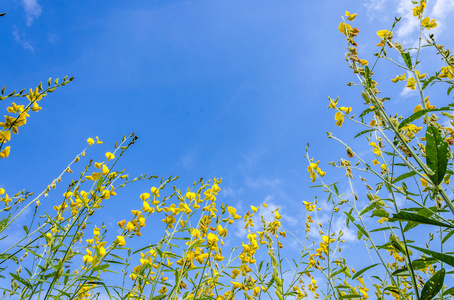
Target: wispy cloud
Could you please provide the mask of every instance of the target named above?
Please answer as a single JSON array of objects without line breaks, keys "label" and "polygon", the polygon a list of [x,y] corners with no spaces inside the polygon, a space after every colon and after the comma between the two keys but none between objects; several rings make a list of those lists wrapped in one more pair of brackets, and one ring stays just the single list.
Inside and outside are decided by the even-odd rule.
[{"label": "wispy cloud", "polygon": [[14,26],[13,28],[13,32],[12,33],[15,39],[15,41],[22,45],[24,49],[32,51],[34,51],[34,47],[28,42],[24,40],[25,36],[23,33],[19,32],[19,30],[18,28]]},{"label": "wispy cloud", "polygon": [[22,0],[22,4],[24,8],[26,15],[26,23],[27,27],[32,25],[34,20],[38,18],[41,14],[42,10],[41,6],[38,2],[38,0]]},{"label": "wispy cloud", "polygon": [[365,4],[363,5],[365,6],[367,11],[367,15],[370,19],[374,19],[375,15],[385,10],[385,3],[388,1],[386,0],[367,0]]},{"label": "wispy cloud", "polygon": [[437,33],[440,34],[443,30],[447,28],[446,24],[446,17],[450,12],[454,10],[454,1],[450,0],[437,0],[437,1],[434,6],[431,13],[431,18],[435,18],[437,21],[438,26],[437,27]]}]

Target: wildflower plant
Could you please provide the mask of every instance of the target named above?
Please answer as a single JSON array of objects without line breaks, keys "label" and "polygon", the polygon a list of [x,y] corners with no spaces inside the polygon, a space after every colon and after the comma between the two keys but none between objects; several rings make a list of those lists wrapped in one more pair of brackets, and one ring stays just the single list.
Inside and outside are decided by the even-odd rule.
[{"label": "wildflower plant", "polygon": [[[338,28],[347,41],[346,59],[358,81],[349,85],[360,89],[366,109],[356,113],[357,107],[341,106],[341,97],[329,98],[328,108],[334,111],[334,123],[341,128],[348,121],[362,128],[354,138],[361,140],[368,149],[365,155],[330,132],[327,136],[345,147],[346,157],[329,164],[345,172],[344,183],[328,183],[329,173],[321,162],[306,152],[309,177],[325,194],[331,210],[326,223],[321,216],[321,200],[303,201],[301,209],[306,211],[304,235],[300,236],[285,229],[286,224],[279,208],[269,208],[266,202],[243,211],[221,201],[222,179],[200,180],[182,189],[174,185],[179,176],[163,178],[145,174],[130,179],[129,170],[119,168],[119,161],[139,139],[134,133],[118,142],[101,157],[89,160],[86,156],[93,147],[107,147],[98,137],[87,139],[87,145],[38,196],[23,190],[15,194],[0,188],[0,199],[4,205],[0,210],[0,297],[16,299],[178,299],[344,299],[450,299],[454,294],[453,284],[449,279],[454,260],[449,248],[454,231],[451,177],[453,173],[450,145],[454,145],[454,104],[430,103],[428,93],[432,87],[447,87],[448,96],[454,87],[454,56],[429,33],[438,23],[425,14],[426,0],[415,2],[412,15],[419,20],[420,34],[416,49],[395,42],[393,32],[400,19],[396,19],[390,29],[377,30],[377,52],[373,64],[361,57],[355,40],[361,31],[353,26],[357,13],[346,12]],[[65,77],[62,83],[49,80],[47,90],[40,84],[34,90],[6,93],[3,87],[1,99],[27,97],[27,104],[9,104],[0,135],[0,157],[8,158],[10,147],[3,147],[26,121],[29,112],[41,110],[38,100],[74,79]],[[390,97],[381,97],[374,72],[378,63],[393,64],[398,71],[390,79],[391,83],[416,91],[419,97],[412,114],[405,116],[389,112]],[[128,194],[130,206],[112,227],[99,220],[100,210],[116,199],[125,187],[142,181],[148,184],[147,192]],[[364,243],[371,262],[356,266],[344,256],[345,232],[336,228],[333,223],[339,214],[345,217],[347,227]],[[431,75],[421,70],[422,49],[431,47],[443,61],[440,70]],[[32,214],[20,233],[12,227],[30,210]],[[299,257],[289,253],[289,240],[299,247]],[[151,223],[160,236],[151,239],[147,233]],[[340,186],[348,186],[349,193],[339,193]],[[235,231],[245,233],[243,238],[233,235]],[[70,184],[63,188],[63,178]]]},{"label": "wildflower plant", "polygon": [[[442,103],[439,108],[429,101],[431,87],[446,87],[448,96],[454,87],[452,71],[454,59],[449,50],[438,44],[430,30],[437,26],[436,20],[425,15],[426,0],[414,1],[413,16],[419,20],[419,38],[415,48],[407,48],[394,40],[393,32],[401,19],[397,18],[390,28],[377,31],[379,51],[374,54],[375,60],[370,63],[360,56],[355,39],[360,31],[352,25],[357,14],[346,13],[338,29],[346,36],[348,52],[345,57],[358,82],[347,84],[362,90],[362,97],[367,108],[353,115],[354,108],[338,106],[342,100],[329,98],[329,108],[335,110],[336,125],[341,127],[345,119],[363,128],[355,137],[364,141],[370,150],[363,156],[346,142],[328,132],[328,138],[336,140],[345,148],[347,157],[329,164],[345,171],[349,197],[339,192],[339,183],[327,183],[321,174],[308,169],[311,178],[316,177],[321,182],[318,186],[328,195],[327,200],[332,206],[332,214],[343,213],[346,218],[346,225],[356,231],[358,240],[363,240],[370,257],[370,263],[359,270],[348,264],[339,252],[336,239],[342,232],[332,233],[320,223],[318,227],[326,245],[321,244],[319,253],[332,253],[332,258],[321,258],[311,263],[322,271],[328,283],[324,293],[326,298],[393,299],[451,299],[454,294],[453,283],[447,278],[454,265],[454,259],[450,250],[450,239],[454,233],[452,193],[450,178],[453,173],[452,164],[452,126],[454,103]],[[403,82],[405,88],[416,91],[419,99],[412,114],[404,116],[388,111],[391,97],[381,96],[373,73],[380,63],[394,64],[399,74],[390,80],[395,84]],[[438,71],[431,75],[421,70],[423,55],[428,47],[434,49],[442,62]],[[316,212],[316,203],[305,203],[309,211]],[[307,152],[308,162],[312,167],[312,159]]]}]

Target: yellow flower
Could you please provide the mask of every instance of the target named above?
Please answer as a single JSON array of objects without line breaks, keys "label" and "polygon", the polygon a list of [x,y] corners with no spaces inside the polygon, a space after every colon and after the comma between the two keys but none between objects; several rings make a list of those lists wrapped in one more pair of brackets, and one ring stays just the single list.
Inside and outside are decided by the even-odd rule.
[{"label": "yellow flower", "polygon": [[145,212],[149,212],[152,213],[154,212],[154,208],[150,207],[149,203],[145,201],[143,201],[143,208]]},{"label": "yellow flower", "polygon": [[355,13],[351,14],[350,12],[346,11],[345,16],[349,17],[347,19],[347,20],[352,21],[356,18],[357,14],[358,13]]},{"label": "yellow flower", "polygon": [[152,187],[151,190],[152,195],[158,197],[159,197],[159,189],[155,188],[157,187]]},{"label": "yellow flower", "polygon": [[338,28],[340,32],[341,33],[342,33],[346,36],[348,36],[348,32],[352,30],[351,26],[349,24],[341,22],[338,27]]},{"label": "yellow flower", "polygon": [[125,240],[123,236],[117,236],[118,245],[120,246],[124,246],[126,244]]},{"label": "yellow flower", "polygon": [[370,63],[365,59],[360,59],[359,63],[364,66],[364,65],[368,65]]},{"label": "yellow flower", "polygon": [[194,195],[196,194],[192,192],[188,192],[186,193],[186,197],[189,201],[190,200],[194,199],[196,195]]},{"label": "yellow flower", "polygon": [[123,229],[126,223],[126,220],[121,220],[123,221],[118,222],[119,227]]},{"label": "yellow flower", "polygon": [[131,222],[127,222],[126,226],[126,230],[129,231],[133,231],[135,228],[134,224]]},{"label": "yellow flower", "polygon": [[408,78],[407,84],[407,88],[411,88],[409,89],[414,90],[416,89],[416,81],[413,77],[409,77],[411,78]]},{"label": "yellow flower", "polygon": [[428,185],[428,181],[426,179],[422,178],[420,178],[421,185],[424,187],[427,187]]},{"label": "yellow flower", "polygon": [[115,155],[113,153],[109,152],[108,152],[104,155],[107,157],[107,161],[108,161],[115,158]]},{"label": "yellow flower", "polygon": [[5,189],[1,188],[0,189],[0,195],[3,195],[5,193]]},{"label": "yellow flower", "polygon": [[106,175],[110,172],[109,171],[108,167],[104,164],[102,166],[102,173],[101,171],[102,175]]},{"label": "yellow flower", "polygon": [[389,31],[385,29],[386,30],[381,30],[377,31],[377,35],[381,38],[383,39],[386,38],[391,39],[393,35],[392,31]]},{"label": "yellow flower", "polygon": [[0,152],[0,158],[7,158],[9,156],[10,152],[10,146],[6,146],[4,150]]},{"label": "yellow flower", "polygon": [[344,119],[344,117],[341,112],[337,111],[335,115],[336,125],[340,127],[342,126]]},{"label": "yellow flower", "polygon": [[425,2],[421,2],[420,5],[417,6],[412,9],[413,11],[413,16],[417,16],[419,19],[424,10],[426,6],[426,3]]},{"label": "yellow flower", "polygon": [[219,237],[216,235],[212,233],[209,233],[207,236],[207,242],[209,245],[213,245],[217,243],[219,241]]},{"label": "yellow flower", "polygon": [[251,205],[250,207],[251,209],[254,213],[257,212],[258,208],[259,207],[255,207]]},{"label": "yellow flower", "polygon": [[94,140],[92,138],[88,138],[87,141],[88,145],[90,146],[94,144]]},{"label": "yellow flower", "polygon": [[10,141],[11,137],[11,131],[9,130],[5,130],[0,132],[0,141]]},{"label": "yellow flower", "polygon": [[397,76],[393,79],[390,80],[395,83],[399,81],[404,81],[406,79],[406,75],[405,73],[403,74],[399,76],[399,75]]},{"label": "yellow flower", "polygon": [[99,140],[98,136],[96,136],[96,144],[102,144],[103,142]]},{"label": "yellow flower", "polygon": [[375,165],[377,165],[381,163],[376,159],[375,159],[371,162]]}]

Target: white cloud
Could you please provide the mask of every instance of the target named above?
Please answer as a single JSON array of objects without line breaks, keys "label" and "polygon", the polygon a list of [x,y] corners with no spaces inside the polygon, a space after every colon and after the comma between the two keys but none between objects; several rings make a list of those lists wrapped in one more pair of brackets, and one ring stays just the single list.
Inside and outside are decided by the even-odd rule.
[{"label": "white cloud", "polygon": [[22,0],[22,4],[26,13],[26,24],[27,26],[31,26],[34,20],[38,18],[41,15],[42,9],[40,5],[37,0]]},{"label": "white cloud", "polygon": [[375,15],[380,12],[384,11],[385,7],[385,4],[387,0],[369,0],[363,5],[365,6],[367,11],[367,15],[370,19],[374,19]]},{"label": "white cloud", "polygon": [[32,51],[34,51],[34,49],[32,45],[28,42],[24,40],[25,36],[25,35],[20,33],[18,28],[14,26],[14,29],[12,33],[15,39],[15,41],[22,45],[24,49]]},{"label": "white cloud", "polygon": [[435,18],[437,21],[438,26],[436,27],[434,31],[438,34],[440,34],[445,29],[450,27],[450,26],[446,24],[447,18],[446,19],[447,14],[454,10],[454,1],[450,0],[438,0],[435,4],[430,15],[431,18]]}]

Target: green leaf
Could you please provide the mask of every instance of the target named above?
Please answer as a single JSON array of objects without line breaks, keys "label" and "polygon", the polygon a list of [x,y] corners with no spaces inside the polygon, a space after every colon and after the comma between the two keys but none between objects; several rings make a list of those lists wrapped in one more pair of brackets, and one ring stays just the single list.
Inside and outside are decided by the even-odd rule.
[{"label": "green leaf", "polygon": [[451,95],[450,94],[454,87],[454,85],[452,85],[448,88],[447,93],[447,95]]},{"label": "green leaf", "polygon": [[393,184],[407,178],[414,176],[416,173],[415,171],[411,171],[406,173],[405,173],[399,176],[392,181]]},{"label": "green leaf", "polygon": [[407,52],[402,52],[401,54],[405,62],[405,63],[409,69],[412,69],[412,65],[411,58],[410,54]]},{"label": "green leaf", "polygon": [[368,66],[365,66],[365,75],[367,86],[368,88],[372,87],[372,82],[370,74],[370,70]]},{"label": "green leaf", "polygon": [[437,128],[428,125],[425,137],[426,137],[426,162],[428,166],[435,174],[429,176],[433,183],[437,186],[442,182],[447,169],[449,152],[448,145],[444,140]]},{"label": "green leaf", "polygon": [[19,262],[18,258],[14,255],[13,254],[3,253],[4,254],[0,254],[0,259],[5,260],[11,259],[12,260],[17,264],[19,263]]},{"label": "green leaf", "polygon": [[454,267],[454,257],[441,253],[433,251],[428,249],[422,248],[415,246],[408,245],[408,247],[418,250],[426,254],[430,255],[434,258],[447,264],[453,267]]},{"label": "green leaf", "polygon": [[416,112],[412,114],[412,115],[405,119],[399,124],[398,129],[400,129],[404,126],[423,116],[425,114],[430,112],[443,111],[448,111],[453,109],[449,107],[441,107],[443,108],[433,109],[423,109]]},{"label": "green leaf", "polygon": [[340,296],[339,300],[340,299],[351,299],[358,298],[362,298],[362,295],[357,295],[351,294],[353,295],[348,295]]},{"label": "green leaf", "polygon": [[398,214],[393,214],[393,217],[388,221],[401,221],[414,222],[422,224],[432,225],[451,228],[454,228],[454,226],[429,218],[423,216],[418,214],[401,211],[402,212],[396,213]]},{"label": "green leaf", "polygon": [[443,296],[450,295],[454,295],[454,287],[450,288],[448,290],[444,291]]},{"label": "green leaf", "polygon": [[9,273],[11,277],[18,281],[24,285],[28,287],[26,288],[32,288],[31,284],[27,281],[17,275],[13,273]]},{"label": "green leaf", "polygon": [[443,238],[442,243],[444,243],[454,234],[454,230],[450,230],[452,231],[448,231],[450,232]]},{"label": "green leaf", "polygon": [[365,130],[360,132],[353,137],[356,138],[366,133],[376,131],[376,129],[367,129],[369,130]]},{"label": "green leaf", "polygon": [[370,269],[378,265],[379,265],[379,263],[375,263],[377,264],[374,264],[362,269],[355,274],[352,278],[352,280],[353,280],[360,276],[365,272]]},{"label": "green leaf", "polygon": [[429,78],[429,79],[421,81],[422,83],[423,81],[422,90],[423,90],[435,79],[437,79],[437,76],[433,76]]},{"label": "green leaf", "polygon": [[445,269],[442,269],[438,271],[426,282],[421,292],[421,300],[430,300],[434,298],[441,289],[443,285],[445,274]]}]

